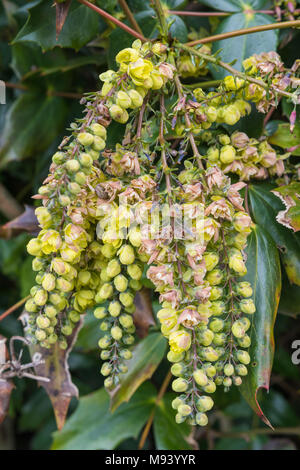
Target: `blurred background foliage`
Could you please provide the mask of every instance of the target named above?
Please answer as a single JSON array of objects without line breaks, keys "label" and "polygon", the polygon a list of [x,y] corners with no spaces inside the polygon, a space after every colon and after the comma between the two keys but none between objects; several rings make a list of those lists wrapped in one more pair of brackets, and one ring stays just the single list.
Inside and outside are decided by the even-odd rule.
[{"label": "blurred background foliage", "polygon": [[[0,427],[0,449],[137,449],[143,427],[152,413],[154,418],[154,424],[145,444],[147,449],[289,449],[300,449],[300,384],[299,367],[291,363],[291,343],[300,336],[300,324],[297,316],[300,311],[300,287],[290,284],[285,274],[280,309],[275,328],[276,351],[270,393],[262,392],[260,400],[263,410],[276,429],[274,433],[261,423],[237,390],[216,394],[216,408],[208,428],[198,430],[192,435],[188,425],[176,425],[170,404],[172,392],[168,392],[160,402],[156,403],[157,393],[168,371],[167,361],[163,357],[166,345],[156,326],[150,327],[150,334],[139,343],[136,363],[132,365],[129,376],[119,396],[114,397],[114,406],[121,404],[112,415],[109,410],[109,397],[103,389],[97,347],[100,332],[90,311],[87,316],[69,360],[73,382],[79,388],[80,400],[72,399],[66,426],[58,433],[50,401],[44,390],[28,379],[16,380],[10,404],[9,416]],[[23,211],[24,205],[33,205],[31,198],[47,174],[52,154],[62,139],[70,122],[81,114],[80,98],[83,93],[100,88],[98,75],[108,67],[114,67],[114,57],[118,50],[131,44],[133,38],[85,6],[73,0],[61,32],[56,40],[55,7],[52,0],[2,0],[0,7],[0,79],[6,82],[6,104],[0,105],[0,223],[5,223]],[[225,18],[204,18],[170,15],[171,33],[181,41],[275,21],[273,17],[265,14],[254,14],[250,21],[244,11],[242,2],[235,0],[206,0],[201,2],[189,3],[187,7],[204,11],[221,10],[235,12]],[[1,232],[0,247],[0,313],[28,294],[33,282],[32,263],[25,250],[29,235]],[[245,56],[278,47],[286,64],[290,66],[299,55],[299,32],[288,38],[289,31],[282,32],[270,31],[260,37],[253,35],[245,38],[242,49],[240,37],[214,44],[213,50],[224,48],[221,54],[227,62],[237,58],[236,68]],[[146,0],[127,0],[144,34],[152,39],[157,34],[153,12]],[[18,319],[19,309],[0,323],[0,334],[8,337],[23,333]],[[95,0],[96,4],[122,21],[127,22],[118,0]],[[284,102],[281,111],[276,111],[269,126],[272,134],[280,124],[286,122],[287,106]],[[266,223],[262,203],[255,200],[256,194],[254,189],[250,195],[252,208],[259,204],[255,214],[262,226]],[[250,133],[261,133],[262,117],[244,124]],[[163,3],[166,9],[181,10],[188,4],[180,0],[168,0]],[[251,0],[246,3],[256,9],[273,7],[271,3],[263,0]],[[109,145],[113,145],[120,136],[120,128],[116,125],[111,129]],[[299,254],[299,238],[287,241],[288,248],[294,243],[293,253]],[[145,366],[150,360],[152,378],[139,385],[146,378]],[[212,78],[220,78],[219,72],[212,70]],[[157,300],[153,295],[153,308],[157,311]],[[134,394],[129,403],[123,401]]]}]

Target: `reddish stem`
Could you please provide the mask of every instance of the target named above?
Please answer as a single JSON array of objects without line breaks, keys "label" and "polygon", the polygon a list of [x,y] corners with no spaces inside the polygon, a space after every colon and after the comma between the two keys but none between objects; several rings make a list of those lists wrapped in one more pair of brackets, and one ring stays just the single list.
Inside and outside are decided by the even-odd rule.
[{"label": "reddish stem", "polygon": [[77,0],[81,3],[85,5],[91,9],[95,11],[103,17],[115,24],[130,34],[143,42],[147,41],[147,39],[142,35],[122,22],[111,15],[105,11],[86,0]]}]

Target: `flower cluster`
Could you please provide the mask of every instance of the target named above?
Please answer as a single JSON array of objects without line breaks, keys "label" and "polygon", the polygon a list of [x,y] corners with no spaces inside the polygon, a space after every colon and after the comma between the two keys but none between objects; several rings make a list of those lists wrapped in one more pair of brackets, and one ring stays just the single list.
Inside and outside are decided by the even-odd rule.
[{"label": "flower cluster", "polygon": [[[250,232],[251,220],[248,214],[244,211],[239,191],[245,183],[230,184],[229,180],[216,165],[208,169],[203,176],[194,165],[186,164],[186,169],[177,175],[181,185],[179,189],[175,189],[176,203],[171,209],[173,230],[169,231],[168,240],[158,240],[151,247],[150,255],[151,263],[147,275],[160,295],[161,309],[158,313],[162,332],[169,340],[170,350],[167,357],[173,364],[171,371],[176,378],[171,387],[181,395],[173,401],[173,407],[177,410],[176,421],[180,423],[188,419],[189,424],[207,425],[206,411],[212,409],[213,401],[207,394],[214,394],[217,385],[222,385],[227,389],[233,384],[239,386],[242,382],[242,376],[246,375],[250,357],[246,350],[250,345],[250,338],[246,333],[250,326],[248,315],[255,313],[255,306],[251,298],[252,290],[250,283],[238,280],[247,273],[243,250],[246,244],[247,236]],[[176,239],[175,229],[179,211],[177,204],[188,216],[188,223],[184,228],[183,241]],[[202,216],[198,218],[200,209]]]},{"label": "flower cluster", "polygon": [[289,157],[289,153],[279,155],[271,145],[267,142],[266,138],[258,139],[250,138],[243,132],[236,131],[230,136],[224,133],[220,133],[216,135],[205,136],[209,138],[209,144],[206,155],[208,162],[208,166],[218,165],[222,169],[225,174],[232,173],[239,175],[240,179],[244,181],[250,180],[250,178],[263,179],[274,176],[281,177],[285,171],[285,167],[284,160]]},{"label": "flower cluster", "polygon": [[131,47],[121,50],[116,57],[116,61],[119,66],[118,71],[108,70],[100,75],[100,80],[104,82],[101,91],[102,96],[107,96],[113,88],[116,92],[107,100],[110,116],[119,123],[126,123],[129,118],[128,109],[133,109],[140,108],[147,93],[151,90],[160,90],[173,76],[173,67],[162,60],[166,47],[159,43],[151,44],[147,43],[142,45],[141,40],[135,40]]},{"label": "flower cluster", "polygon": [[[99,321],[102,368],[106,388],[111,390],[119,384],[121,374],[127,371],[126,361],[132,357],[131,346],[135,341],[134,306],[135,293],[143,287],[143,273],[152,283],[159,297],[160,309],[157,315],[163,335],[168,338],[170,349],[168,356],[175,378],[171,386],[179,395],[171,405],[177,410],[176,421],[204,426],[207,422],[207,412],[214,406],[211,396],[219,385],[227,389],[234,385],[239,386],[250,362],[249,352],[251,316],[255,311],[251,284],[241,278],[247,273],[244,251],[251,228],[251,219],[245,210],[240,192],[250,177],[263,178],[284,173],[284,156],[279,157],[265,139],[252,139],[242,132],[224,133],[219,124],[233,125],[251,109],[250,101],[257,102],[250,83],[227,76],[217,90],[206,93],[200,88],[190,91],[181,84],[178,69],[183,74],[184,55],[168,54],[167,46],[159,43],[152,44],[135,41],[132,46],[119,52],[116,57],[118,71],[109,70],[100,75],[103,85],[100,92],[87,95],[84,99],[86,116],[71,125],[72,135],[65,138],[53,158],[49,174],[36,197],[43,202],[35,211],[41,228],[39,235],[28,243],[28,252],[34,256],[33,268],[38,275],[25,309],[29,312],[29,336],[47,349],[58,341],[62,349],[67,347],[66,337],[72,334],[75,326],[88,308],[94,308],[94,315]],[[250,58],[246,66],[251,76],[277,80],[282,71],[281,63],[270,55]],[[112,119],[127,124],[123,139],[111,148],[106,145],[107,130]],[[228,173],[238,174],[239,182],[232,184]],[[203,143],[208,147],[205,155]],[[260,94],[259,102],[266,97]]]}]

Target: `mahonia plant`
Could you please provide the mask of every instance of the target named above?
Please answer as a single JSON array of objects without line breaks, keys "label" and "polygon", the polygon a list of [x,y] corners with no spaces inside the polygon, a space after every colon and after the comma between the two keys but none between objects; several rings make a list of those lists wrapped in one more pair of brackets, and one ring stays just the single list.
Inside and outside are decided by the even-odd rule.
[{"label": "mahonia plant", "polygon": [[[116,55],[117,71],[109,70],[99,76],[103,84],[100,91],[87,94],[82,101],[85,106],[84,117],[70,125],[71,136],[64,138],[53,158],[49,174],[35,197],[43,202],[35,211],[41,230],[27,245],[28,253],[34,256],[32,265],[37,277],[25,307],[28,314],[27,336],[47,349],[57,342],[63,350],[67,347],[67,339],[88,308],[93,308],[103,334],[99,342],[105,386],[109,391],[118,386],[121,374],[127,371],[126,361],[131,358],[135,329],[133,318],[135,293],[143,287],[142,277],[144,272],[159,295],[160,308],[157,314],[163,335],[168,339],[170,349],[167,355],[174,378],[172,388],[178,395],[171,405],[177,410],[176,421],[204,426],[208,423],[207,412],[214,406],[212,395],[219,385],[226,391],[233,385],[240,386],[251,359],[248,352],[251,341],[248,332],[255,309],[251,284],[242,280],[247,271],[244,251],[252,224],[240,192],[250,178],[280,177],[287,169],[292,172],[288,154],[279,155],[264,138],[254,139],[241,132],[225,131],[223,125],[232,126],[251,111],[251,104],[264,113],[275,105],[280,94],[291,96],[294,103],[295,88],[298,84],[297,67],[288,73],[276,52],[256,55],[244,61],[245,72],[228,76],[212,91],[184,86],[180,78],[196,73],[205,73],[210,60],[215,61],[208,48],[192,49],[176,44],[169,46],[162,42],[146,43],[136,40],[131,47],[122,50]],[[105,144],[111,120],[125,125],[124,137],[111,149]],[[188,65],[195,53],[192,72]]]}]

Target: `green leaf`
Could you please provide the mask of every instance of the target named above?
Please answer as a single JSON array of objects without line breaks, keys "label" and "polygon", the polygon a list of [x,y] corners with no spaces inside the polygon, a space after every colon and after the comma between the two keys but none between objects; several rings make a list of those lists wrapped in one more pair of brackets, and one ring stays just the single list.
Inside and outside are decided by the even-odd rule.
[{"label": "green leaf", "polygon": [[241,0],[202,0],[199,2],[219,11],[226,11],[230,12],[241,11],[245,9],[252,9],[254,10],[261,9],[266,2],[266,0],[247,0],[247,3],[245,3]]},{"label": "green leaf", "polygon": [[251,338],[251,346],[249,351],[251,358],[248,375],[243,380],[241,391],[244,397],[252,408],[261,418],[267,425],[272,426],[264,414],[259,404],[257,395],[260,388],[264,388],[269,391],[269,385],[274,353],[274,336],[273,332],[280,295],[281,283],[281,277],[279,256],[278,251],[273,241],[266,231],[258,225],[256,225],[249,237],[247,251],[247,274],[243,280],[250,281],[253,287],[253,297],[256,307],[256,312],[253,316],[250,334]]},{"label": "green leaf", "polygon": [[[236,59],[234,66],[237,70],[242,70],[242,61],[254,54],[276,50],[277,42],[277,33],[274,29],[270,31],[260,32],[222,40],[213,43],[212,51],[214,53],[221,49],[219,56],[224,62],[230,63],[234,59]],[[274,19],[267,15],[263,14],[248,15],[243,13],[236,13],[224,19],[220,24],[214,34],[224,33],[245,28],[273,23]],[[212,67],[212,73],[215,79],[221,79],[228,75],[228,72],[220,67]]]},{"label": "green leaf", "polygon": [[22,29],[18,33],[12,44],[27,41],[34,42],[40,45],[43,50],[49,50],[56,46],[73,48],[78,50],[96,36],[98,32],[101,19],[98,14],[85,6],[81,5],[77,2],[72,2],[66,21],[60,34],[56,41],[56,22],[55,11],[52,7],[52,3],[47,1],[43,1],[29,10],[29,17]]},{"label": "green leaf", "polygon": [[300,229],[300,183],[295,181],[286,186],[281,186],[273,190],[273,193],[281,199],[285,206],[285,210],[279,213],[277,219],[280,223],[286,226],[295,232],[298,232]]},{"label": "green leaf", "polygon": [[276,217],[283,208],[283,205],[277,197],[271,192],[274,188],[274,185],[267,183],[261,184],[249,184],[249,199],[251,207],[251,211],[255,222],[264,228],[269,234],[279,249],[282,261],[290,281],[300,286],[300,239],[299,235],[294,233],[289,229],[285,227],[276,221]]},{"label": "green leaf", "polygon": [[299,147],[300,139],[300,124],[296,123],[292,134],[290,130],[290,125],[287,123],[280,123],[277,128],[274,134],[270,136],[268,140],[270,144],[278,146],[284,149],[288,149],[292,147],[296,147],[292,152],[293,155],[300,156],[300,145]]},{"label": "green leaf", "polygon": [[79,406],[71,417],[67,421],[65,426],[62,431],[54,433],[54,441],[51,449],[58,450],[110,450],[116,448],[121,442],[130,437],[137,438],[140,431],[146,422],[153,408],[155,400],[155,389],[152,384],[146,383],[138,390],[129,403],[123,404],[115,413],[111,414],[109,410],[109,397],[106,391],[102,388],[95,392],[80,399]]},{"label": "green leaf", "polygon": [[190,450],[193,448],[188,439],[191,432],[191,427],[187,423],[177,424],[176,425],[175,418],[176,411],[172,408],[171,403],[175,396],[173,393],[167,393],[158,404],[155,413],[153,425],[154,425],[154,437],[157,450]]},{"label": "green leaf", "polygon": [[138,343],[134,350],[132,359],[127,363],[128,367],[128,372],[122,375],[120,385],[112,394],[111,403],[111,409],[113,413],[123,402],[128,402],[131,397],[144,381],[151,378],[153,374],[163,358],[166,348],[166,339],[159,333],[150,333],[147,337]]},{"label": "green leaf", "polygon": [[12,161],[18,161],[38,154],[42,152],[50,145],[52,141],[63,128],[68,108],[63,98],[52,96],[46,96],[35,91],[29,91],[19,96],[11,107],[7,116],[4,129],[2,135],[0,149],[0,167],[4,167],[8,163]]}]

